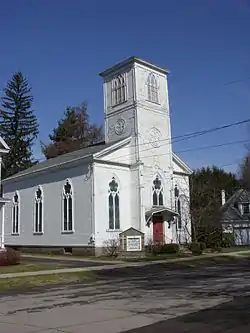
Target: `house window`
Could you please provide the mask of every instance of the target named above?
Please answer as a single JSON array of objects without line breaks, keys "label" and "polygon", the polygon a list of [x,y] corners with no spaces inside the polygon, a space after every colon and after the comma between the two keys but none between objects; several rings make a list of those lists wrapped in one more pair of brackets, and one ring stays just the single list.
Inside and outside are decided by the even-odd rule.
[{"label": "house window", "polygon": [[15,194],[13,198],[12,215],[12,234],[19,234],[19,230],[20,216],[20,201],[18,192],[15,192]]},{"label": "house window", "polygon": [[153,206],[163,206],[163,190],[162,183],[158,176],[156,176],[155,180],[153,182],[153,188],[152,186],[153,194]]},{"label": "house window", "polygon": [[67,180],[63,188],[63,232],[73,232],[73,196],[72,185],[69,180]]},{"label": "house window", "polygon": [[39,186],[36,191],[35,196],[35,202],[34,227],[34,233],[42,233],[43,231],[43,195],[41,187]]},{"label": "house window", "polygon": [[115,78],[112,82],[112,105],[114,106],[122,103],[126,101],[127,99],[127,86],[126,82],[127,80],[126,73],[124,73]]},{"label": "house window", "polygon": [[250,213],[249,204],[250,203],[243,203],[242,206],[243,214],[249,214]]},{"label": "house window", "polygon": [[152,73],[150,73],[147,80],[148,99],[151,102],[155,103],[159,103],[159,92],[157,80],[154,74]]},{"label": "house window", "polygon": [[108,199],[109,205],[109,229],[112,230],[119,230],[120,228],[120,219],[119,200],[119,193],[118,184],[114,176],[109,184],[109,195]]}]

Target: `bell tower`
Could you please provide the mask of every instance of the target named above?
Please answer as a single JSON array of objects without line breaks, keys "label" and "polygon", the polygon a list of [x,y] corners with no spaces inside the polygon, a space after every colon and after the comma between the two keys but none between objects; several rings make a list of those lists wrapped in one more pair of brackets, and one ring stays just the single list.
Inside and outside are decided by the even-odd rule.
[{"label": "bell tower", "polygon": [[[110,142],[131,136],[135,139],[135,144],[141,161],[146,164],[159,163],[157,156],[150,160],[149,155],[158,155],[172,153],[169,110],[167,79],[167,70],[145,61],[137,57],[131,57],[99,74],[104,80],[104,103],[105,125],[105,141]],[[146,157],[148,160],[143,161]]]},{"label": "bell tower", "polygon": [[172,151],[169,108],[167,80],[167,70],[152,64],[137,57],[132,57],[117,64],[104,72],[100,73],[104,80],[104,102],[105,124],[105,138],[106,142],[114,142],[120,139],[132,136],[130,158],[131,156],[131,175],[132,183],[137,185],[131,187],[131,208],[133,225],[138,227],[139,230],[144,231],[145,225],[145,211],[150,208],[154,204],[152,196],[153,179],[159,179],[162,189],[162,193],[158,203],[171,207],[172,183],[173,170],[172,163]]}]

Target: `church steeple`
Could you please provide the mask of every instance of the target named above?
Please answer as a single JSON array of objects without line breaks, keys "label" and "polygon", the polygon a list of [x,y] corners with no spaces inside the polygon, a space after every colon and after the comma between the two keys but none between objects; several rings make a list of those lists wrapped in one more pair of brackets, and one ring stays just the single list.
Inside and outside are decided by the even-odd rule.
[{"label": "church steeple", "polygon": [[170,137],[170,128],[168,99],[167,80],[166,78],[167,70],[160,67],[156,66],[137,57],[131,57],[99,74],[104,80],[104,102],[105,124],[105,141],[110,142],[130,136],[137,137],[138,141],[137,145],[142,144],[141,140],[148,142],[151,147],[156,148],[159,146],[158,141]]}]

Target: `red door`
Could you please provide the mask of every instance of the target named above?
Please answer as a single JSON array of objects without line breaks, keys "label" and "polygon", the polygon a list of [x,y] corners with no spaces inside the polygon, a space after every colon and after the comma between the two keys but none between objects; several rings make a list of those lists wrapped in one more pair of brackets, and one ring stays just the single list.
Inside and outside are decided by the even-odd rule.
[{"label": "red door", "polygon": [[163,218],[162,216],[158,216],[153,218],[153,241],[157,243],[164,243],[164,239],[163,224]]}]

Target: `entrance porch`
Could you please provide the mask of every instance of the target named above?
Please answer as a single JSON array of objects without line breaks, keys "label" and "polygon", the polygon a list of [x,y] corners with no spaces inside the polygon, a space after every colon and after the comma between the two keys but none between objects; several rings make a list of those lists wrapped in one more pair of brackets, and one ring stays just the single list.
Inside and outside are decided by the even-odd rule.
[{"label": "entrance porch", "polygon": [[173,225],[175,225],[175,217],[179,215],[178,213],[174,211],[167,207],[161,206],[153,206],[151,209],[146,212],[145,217],[146,221],[146,225],[150,228],[151,238],[154,243],[163,244],[175,241],[175,236],[173,233]]}]

